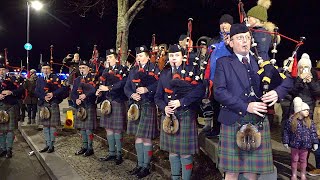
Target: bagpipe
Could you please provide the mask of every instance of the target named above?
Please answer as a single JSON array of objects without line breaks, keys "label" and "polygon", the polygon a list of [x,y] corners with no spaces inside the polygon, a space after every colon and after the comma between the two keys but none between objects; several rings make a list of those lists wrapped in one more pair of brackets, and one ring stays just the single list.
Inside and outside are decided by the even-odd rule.
[{"label": "bagpipe", "polygon": [[[119,82],[125,77],[127,76],[127,70],[122,66],[118,64],[114,66],[116,67],[112,68],[109,61],[109,66],[105,69],[104,73],[99,78],[99,86],[102,85],[110,87],[108,88],[110,89],[112,85],[113,85]],[[111,95],[108,100],[107,97],[101,104],[101,108],[100,106],[101,112],[102,114],[107,115],[111,113],[112,109],[111,103],[112,99]],[[98,97],[97,97],[96,102],[97,104],[98,98]]]},{"label": "bagpipe", "polygon": [[[15,85],[14,84],[11,80],[10,77],[4,76],[6,77],[0,78],[0,91],[1,93],[6,90],[10,90],[11,91],[15,89]],[[7,110],[0,110],[0,124],[1,124],[9,122],[10,118],[9,114],[8,114]]]},{"label": "bagpipe", "polygon": [[[68,78],[66,78],[62,76],[61,75],[64,67],[69,68],[71,68],[65,64],[67,63],[63,61],[61,62],[63,63],[59,63],[55,61],[53,56],[54,46],[52,45],[50,45],[50,61],[49,61],[51,73],[50,75],[54,74],[55,75],[57,76],[55,83],[59,85],[58,86],[59,88],[63,86],[64,86],[68,87],[70,83],[68,82]],[[40,54],[39,67],[40,70],[41,68],[41,67],[43,64],[44,63],[42,59],[42,54]],[[55,73],[54,70],[54,65],[60,67],[59,73]],[[63,99],[67,97],[67,95],[65,95],[64,94]],[[81,47],[78,47],[78,51],[80,48]],[[58,82],[60,83],[57,83]]]},{"label": "bagpipe", "polygon": [[[165,133],[171,134],[175,134],[179,129],[179,122],[176,116],[174,115],[176,114],[170,114],[170,116],[165,116],[165,119],[163,121],[163,127],[162,127]],[[167,95],[169,101],[173,100],[172,95],[173,97],[174,93],[173,90],[166,88],[165,87],[165,92]]]},{"label": "bagpipe", "polygon": [[[95,87],[95,81],[94,83],[95,78],[90,76],[90,74],[86,75],[89,77],[85,78],[84,77],[82,74],[81,78],[80,83],[78,87],[77,92],[79,96],[86,93],[90,91],[91,87]],[[77,110],[76,115],[77,113],[77,118],[81,121],[85,121],[85,120],[87,117],[87,113],[86,108],[84,102],[81,103],[81,104],[77,106]]]},{"label": "bagpipe", "polygon": [[[150,67],[151,64],[149,60],[146,65],[146,69],[142,68],[141,62],[138,62],[138,71],[134,76],[132,80],[132,81],[135,85],[136,89],[140,87],[146,87],[150,85],[155,83],[158,79],[158,77],[156,73],[156,67]],[[133,100],[133,103],[131,104],[127,113],[128,120],[133,121],[137,120],[140,116],[140,108],[141,102],[140,102]]]},{"label": "bagpipe", "polygon": [[[279,33],[279,28],[274,26],[273,29],[266,27],[267,31],[259,29],[249,28],[250,32],[252,38],[251,42],[251,46],[254,52],[249,50],[250,54],[256,58],[260,68],[257,73],[260,78],[261,84],[260,88],[261,88],[263,95],[279,86],[287,76],[289,72],[288,70],[291,63],[294,57],[296,57],[297,51],[302,44],[303,46],[304,37],[301,37],[299,42],[290,38]],[[236,136],[237,136],[236,140],[239,148],[246,151],[251,151],[256,149],[260,146],[261,142],[261,135],[259,131],[263,128],[262,122],[263,122],[265,115],[259,122],[255,124],[250,124],[252,123],[242,125],[239,129]],[[296,43],[296,45],[291,57],[289,58],[288,62],[281,71],[276,65],[276,61],[275,56],[277,52],[277,46],[280,40],[280,36]],[[267,33],[274,37],[272,39],[271,51],[272,55],[272,59],[264,59],[260,56],[257,48],[258,44],[256,43],[252,34],[254,32]],[[240,22],[244,23],[249,27],[248,18],[245,12],[243,7],[243,3],[239,0],[238,6],[239,10],[240,18]],[[297,61],[295,60],[291,73],[291,77],[296,77],[297,69],[296,70]],[[258,1],[258,6],[260,2],[261,3],[265,3],[265,1]],[[274,25],[270,22],[266,22],[271,24]],[[271,3],[270,1],[266,3]]]},{"label": "bagpipe", "polygon": [[[261,88],[264,94],[280,85],[285,78],[286,80],[286,75],[288,75],[288,70],[290,65],[300,46],[304,44],[305,37],[301,37],[299,41],[293,39],[283,35],[279,33],[279,28],[274,26],[270,26],[270,22],[267,22],[270,27],[268,28],[266,27],[267,31],[257,29],[249,28],[251,34],[252,40],[251,39],[252,44],[251,46],[255,52],[249,50],[251,55],[255,57],[258,61],[258,66],[259,64],[260,69],[257,73],[259,74],[261,81]],[[282,71],[279,70],[278,66],[276,66],[276,61],[275,57],[277,52],[277,46],[280,41],[280,36],[297,44],[296,45],[291,57],[289,59],[288,63],[284,66]],[[252,37],[252,32],[257,32],[270,34],[273,38],[272,39],[272,49],[271,51],[272,55],[272,59],[264,59],[259,55],[257,47],[259,45],[255,41],[253,35]],[[248,19],[246,14],[244,10],[243,3],[239,0],[238,4],[240,16],[240,22],[245,22],[246,25],[249,26]],[[291,77],[296,77],[296,69],[291,72]]]},{"label": "bagpipe", "polygon": [[[192,23],[193,19],[189,17],[188,22],[188,27],[186,47],[185,51],[183,51],[183,57],[181,67],[181,71],[179,72],[174,62],[173,67],[172,78],[169,82],[169,88],[165,89],[165,91],[169,101],[175,99],[180,99],[186,96],[200,83],[202,83],[202,79],[203,79],[201,75],[204,71],[205,67],[201,70],[200,59],[201,54],[199,49],[192,65],[188,65],[190,56],[190,52],[189,49],[192,48],[190,40],[191,40],[192,27]],[[179,128],[179,124],[178,120],[174,114],[169,117],[167,115],[163,121],[163,127],[162,127],[165,132],[169,134],[173,134],[177,132]],[[205,58],[207,62],[209,58],[209,51]],[[197,47],[200,48],[202,47]],[[208,63],[203,63],[206,64]]]},{"label": "bagpipe", "polygon": [[[45,94],[51,93],[58,89],[59,88],[61,88],[61,83],[59,77],[55,76],[56,75],[52,73],[47,77],[45,79],[45,86],[43,88]],[[51,115],[51,113],[49,109],[50,103],[51,100],[50,100],[42,106],[40,106],[39,117],[40,119],[45,120],[50,119]]]}]

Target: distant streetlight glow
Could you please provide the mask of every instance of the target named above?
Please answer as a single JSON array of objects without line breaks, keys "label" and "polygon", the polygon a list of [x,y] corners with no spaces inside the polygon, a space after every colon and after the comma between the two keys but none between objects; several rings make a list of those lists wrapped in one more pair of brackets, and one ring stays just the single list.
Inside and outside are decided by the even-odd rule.
[{"label": "distant streetlight glow", "polygon": [[32,1],[31,3],[31,7],[38,11],[42,9],[43,7],[43,3],[42,3],[39,1]]},{"label": "distant streetlight glow", "polygon": [[[27,2],[27,39],[26,39],[28,44],[29,42],[29,36],[30,32],[29,34],[30,28],[30,7],[31,7],[37,11],[41,10],[43,8],[43,4],[39,1],[34,1],[28,2],[27,0],[26,4]],[[29,50],[27,50],[27,60],[26,58],[27,64],[27,72],[29,72]]]}]

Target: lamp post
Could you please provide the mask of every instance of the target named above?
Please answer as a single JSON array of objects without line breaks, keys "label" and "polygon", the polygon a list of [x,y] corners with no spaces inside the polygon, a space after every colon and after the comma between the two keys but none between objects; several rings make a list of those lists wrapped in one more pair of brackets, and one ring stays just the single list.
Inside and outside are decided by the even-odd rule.
[{"label": "lamp post", "polygon": [[[43,4],[39,1],[33,1],[31,2],[27,1],[27,44],[29,44],[29,39],[30,35],[29,37],[30,29],[30,7],[31,7],[38,11],[42,9],[43,8]],[[27,72],[29,72],[29,50],[31,49],[26,48],[27,52]]]}]

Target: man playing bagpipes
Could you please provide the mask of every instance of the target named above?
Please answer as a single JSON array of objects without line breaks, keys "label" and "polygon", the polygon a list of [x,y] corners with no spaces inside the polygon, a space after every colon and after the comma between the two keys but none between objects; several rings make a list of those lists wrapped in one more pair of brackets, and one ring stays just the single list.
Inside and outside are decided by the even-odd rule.
[{"label": "man playing bagpipes", "polygon": [[248,179],[257,179],[257,174],[273,173],[273,164],[269,123],[267,118],[263,118],[267,110],[267,106],[271,106],[280,99],[284,98],[287,93],[292,87],[292,78],[287,78],[278,86],[274,89],[262,95],[262,90],[260,86],[261,80],[257,72],[259,68],[255,58],[249,54],[251,42],[251,38],[248,27],[243,24],[235,24],[231,26],[230,37],[230,47],[232,47],[234,54],[224,57],[218,59],[217,64],[214,81],[214,96],[217,101],[221,103],[221,108],[218,120],[221,124],[219,150],[219,166],[225,173],[225,179],[238,179],[239,173],[243,173],[244,177]]},{"label": "man playing bagpipes", "polygon": [[127,79],[127,68],[119,64],[117,52],[113,49],[106,50],[106,68],[102,74],[99,80],[99,87],[96,92],[96,96],[99,97],[98,102],[102,102],[100,108],[101,110],[100,127],[104,127],[106,129],[109,152],[107,156],[99,158],[102,161],[106,161],[115,160],[115,164],[118,165],[122,163],[122,155],[121,151],[122,147],[122,133],[124,132],[126,123],[126,104],[127,98],[125,94],[123,89]]},{"label": "man playing bagpipes", "polygon": [[[192,155],[198,152],[198,136],[196,123],[197,119],[197,114],[196,110],[199,106],[201,100],[205,93],[205,89],[201,81],[196,81],[193,78],[191,82],[186,81],[192,71],[193,77],[195,77],[195,72],[200,70],[191,65],[186,65],[186,61],[183,62],[183,55],[180,45],[170,45],[168,54],[169,58],[170,68],[166,69],[161,73],[155,97],[155,101],[157,105],[164,113],[162,117],[162,129],[160,133],[160,147],[161,149],[169,152],[169,158],[171,166],[171,177],[175,180],[181,177],[180,172],[182,168],[182,179],[190,180],[193,164],[193,157]],[[184,79],[181,78],[185,75]]]},{"label": "man playing bagpipes", "polygon": [[157,121],[157,115],[156,106],[154,102],[154,94],[155,94],[158,82],[157,79],[158,68],[154,64],[150,62],[149,57],[148,50],[145,45],[136,48],[136,63],[139,64],[139,67],[137,66],[130,70],[130,73],[125,86],[124,90],[127,97],[130,98],[130,107],[128,111],[128,118],[127,133],[132,134],[136,136],[135,146],[137,154],[138,160],[137,166],[129,173],[132,175],[137,175],[138,178],[142,178],[150,174],[150,162],[152,155],[152,139],[158,136]]},{"label": "man playing bagpipes", "polygon": [[75,105],[76,109],[75,128],[80,129],[80,133],[82,138],[82,146],[80,150],[75,153],[75,155],[82,155],[86,157],[94,154],[93,147],[93,140],[94,138],[93,131],[97,126],[97,112],[96,108],[97,108],[95,101],[96,98],[95,93],[96,92],[95,85],[95,75],[91,74],[90,71],[89,62],[85,61],[86,60],[81,60],[79,64],[79,69],[81,76],[77,77],[74,81],[73,86],[71,93],[71,98]]},{"label": "man playing bagpipes", "polygon": [[59,104],[63,101],[64,98],[68,96],[68,89],[66,86],[62,86],[59,77],[55,74],[51,73],[51,68],[49,62],[43,62],[41,65],[41,69],[43,76],[38,78],[36,82],[35,94],[38,99],[38,106],[40,107],[39,112],[39,124],[44,126],[43,130],[45,137],[46,145],[43,149],[39,151],[41,153],[46,152],[50,153],[54,152],[54,145],[55,139],[57,135],[57,126],[61,125],[60,114]]},{"label": "man playing bagpipes", "polygon": [[13,81],[8,77],[5,76],[8,71],[5,65],[1,61],[0,66],[0,93],[1,91],[0,98],[0,157],[4,156],[7,158],[12,158],[12,149],[14,138],[14,130],[18,125],[19,117],[18,100],[22,93],[23,93],[23,89],[19,89],[15,86]]}]

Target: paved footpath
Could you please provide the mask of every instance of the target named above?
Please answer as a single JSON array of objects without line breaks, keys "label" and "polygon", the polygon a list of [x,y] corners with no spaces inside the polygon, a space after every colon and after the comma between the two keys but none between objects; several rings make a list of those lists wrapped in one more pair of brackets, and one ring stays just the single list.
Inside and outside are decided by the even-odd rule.
[{"label": "paved footpath", "polygon": [[[37,153],[43,160],[43,161],[48,167],[52,173],[50,173],[52,179],[77,179],[94,180],[98,179],[109,180],[126,180],[137,179],[136,177],[128,174],[128,171],[134,168],[136,164],[132,161],[125,158],[123,163],[117,167],[113,162],[101,162],[97,159],[102,156],[105,156],[107,152],[105,147],[100,141],[95,138],[94,143],[94,148],[95,154],[89,157],[77,156],[74,153],[79,149],[81,145],[80,136],[77,134],[69,132],[62,132],[60,131],[55,144],[55,152],[51,154],[45,153]],[[44,137],[41,131],[37,131],[34,127],[26,126],[21,126],[21,131],[24,136],[29,139],[32,144],[36,150],[38,150],[44,147]],[[153,171],[150,175],[143,179],[161,180],[165,179],[159,174]]]},{"label": "paved footpath", "polygon": [[36,156],[29,156],[28,154],[31,150],[29,146],[22,136],[18,130],[16,130],[15,134],[16,136],[15,141],[13,147],[13,158],[9,159],[3,158],[5,157],[0,158],[0,179],[3,180],[47,180],[50,178],[49,177],[44,169],[41,165]]}]

